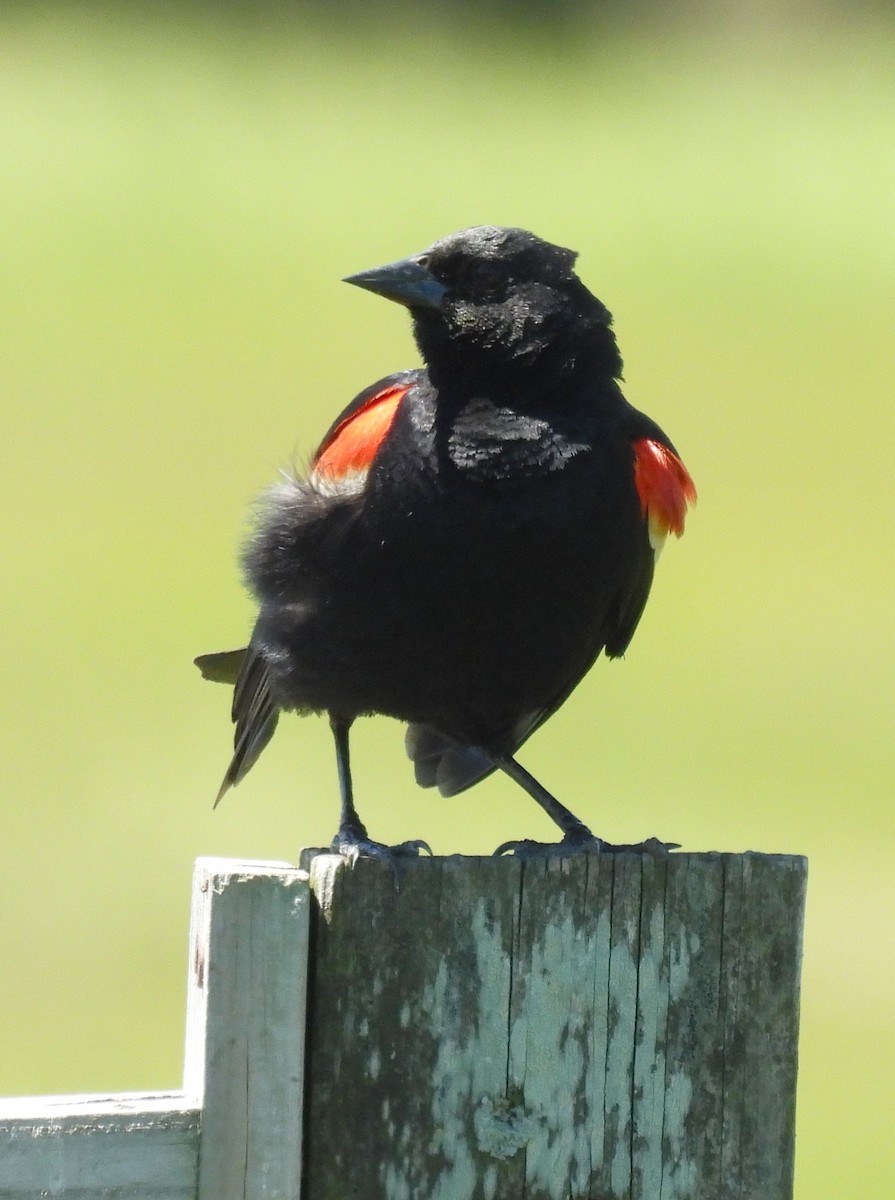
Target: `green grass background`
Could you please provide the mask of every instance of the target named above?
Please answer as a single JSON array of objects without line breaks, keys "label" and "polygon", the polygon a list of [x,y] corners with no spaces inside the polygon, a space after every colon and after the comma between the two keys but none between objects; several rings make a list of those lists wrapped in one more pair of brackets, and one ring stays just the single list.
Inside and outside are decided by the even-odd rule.
[{"label": "green grass background", "polygon": [[[214,11],[8,6],[0,10],[0,371],[2,835],[0,857],[0,1094],[176,1087],[181,1068],[190,869],[197,854],[288,859],[333,835],[338,807],[326,722],[288,720],[252,777],[213,814],[210,806],[229,752],[228,694],[199,680],[191,656],[242,642],[253,617],[234,562],[249,502],[287,460],[305,460],[336,411],[368,381],[418,361],[404,313],[338,282],[343,275],[419,249],[438,236],[474,222],[520,224],[581,252],[580,273],[615,314],[630,398],[669,430],[700,486],[700,502],[682,542],[666,547],[650,607],[625,661],[600,665],[526,749],[523,761],[607,839],[663,835],[694,849],[794,851],[811,856],[804,976],[797,1177],[799,1200],[889,1195],[893,1190],[893,714],[895,191],[895,35],[872,10],[745,19],[736,6],[701,7],[686,20],[580,24],[571,38],[520,37],[497,25],[446,26],[407,14],[385,26],[227,20]],[[550,835],[535,806],[498,778],[450,802],[415,789],[396,724],[370,720],[355,736],[359,807],[379,839],[427,838],[439,852],[487,852],[506,837]]]}]

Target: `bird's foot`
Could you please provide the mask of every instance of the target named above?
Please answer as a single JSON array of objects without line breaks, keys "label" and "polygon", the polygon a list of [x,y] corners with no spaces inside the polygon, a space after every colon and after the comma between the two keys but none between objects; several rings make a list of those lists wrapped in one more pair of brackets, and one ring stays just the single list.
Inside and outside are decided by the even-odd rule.
[{"label": "bird's foot", "polygon": [[655,837],[651,837],[640,842],[631,844],[615,844],[603,841],[602,846],[602,853],[621,853],[645,855],[658,858],[666,858],[672,850],[680,849],[681,843],[665,842]]},{"label": "bird's foot", "polygon": [[635,844],[614,844],[597,837],[583,825],[568,832],[559,843],[543,843],[528,839],[510,840],[500,845],[494,852],[495,857],[510,853],[521,859],[552,858],[563,858],[583,854],[638,854],[661,858],[667,857],[670,851],[679,848],[679,843],[664,842],[654,837]]},{"label": "bird's foot", "polygon": [[407,841],[393,846],[389,846],[369,838],[364,827],[343,826],[332,841],[331,849],[341,855],[352,866],[361,858],[368,858],[386,862],[394,867],[396,860],[419,856],[422,852],[432,856],[433,852],[427,843],[421,839]]}]

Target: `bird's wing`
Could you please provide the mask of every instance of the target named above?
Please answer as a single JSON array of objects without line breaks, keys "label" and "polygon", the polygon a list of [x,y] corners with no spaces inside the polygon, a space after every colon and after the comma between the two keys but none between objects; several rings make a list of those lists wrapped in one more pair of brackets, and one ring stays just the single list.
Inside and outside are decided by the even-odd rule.
[{"label": "bird's wing", "polygon": [[694,481],[674,449],[663,437],[640,437],[633,441],[635,484],[641,504],[641,511],[647,522],[650,543],[657,556],[669,532],[679,537],[683,534],[688,506],[695,504],[697,497]]},{"label": "bird's wing", "polygon": [[378,381],[360,393],[343,411],[330,427],[311,461],[311,481],[325,490],[341,490],[342,486],[363,481],[396,416],[403,398],[425,374],[421,368],[392,374]]}]

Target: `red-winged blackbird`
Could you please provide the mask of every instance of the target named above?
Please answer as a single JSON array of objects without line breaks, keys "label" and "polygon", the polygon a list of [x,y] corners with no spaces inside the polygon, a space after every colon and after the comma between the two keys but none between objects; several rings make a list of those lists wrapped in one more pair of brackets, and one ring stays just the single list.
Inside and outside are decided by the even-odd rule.
[{"label": "red-winged blackbird", "polygon": [[386,852],[368,837],[353,802],[348,749],[349,728],[356,717],[379,712],[408,722],[406,744],[419,784],[452,797],[499,767],[520,784],[563,830],[563,848],[605,846],[516,761],[513,754],[568,696],[599,655],[621,656],[632,638],[650,591],[656,558],[667,533],[682,534],[687,506],[696,499],[693,482],[662,429],[626,401],[618,385],[622,364],[608,312],[574,274],[575,253],[519,229],[482,226],[451,235],[411,258],[349,277],[346,281],[408,306],[425,367],[390,375],[363,391],[332,424],[303,479],[292,475],[269,492],[243,559],[247,579],[261,607],[248,649],[197,658],[205,677],[234,684],[235,751],[217,798],[244,777],[274,732],[281,709],[328,713],[336,744],[342,809],[335,846],[351,856]]}]

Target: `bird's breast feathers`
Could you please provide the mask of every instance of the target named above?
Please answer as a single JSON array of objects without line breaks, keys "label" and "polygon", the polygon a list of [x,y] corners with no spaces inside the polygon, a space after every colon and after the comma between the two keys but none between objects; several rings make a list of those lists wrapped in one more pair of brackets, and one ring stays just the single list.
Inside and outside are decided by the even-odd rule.
[{"label": "bird's breast feathers", "polygon": [[572,459],[591,449],[587,440],[561,428],[546,416],[527,413],[484,399],[471,400],[456,414],[447,435],[447,456],[453,466],[468,477],[490,483],[505,481],[524,486],[533,476],[549,474],[561,469]]}]

